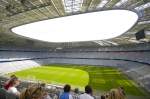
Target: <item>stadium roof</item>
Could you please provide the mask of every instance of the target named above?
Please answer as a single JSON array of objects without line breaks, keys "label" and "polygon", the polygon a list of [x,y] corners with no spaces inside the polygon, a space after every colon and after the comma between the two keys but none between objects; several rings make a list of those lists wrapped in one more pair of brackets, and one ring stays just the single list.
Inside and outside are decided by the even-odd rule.
[{"label": "stadium roof", "polygon": [[[116,46],[120,45],[131,44],[148,43],[150,40],[150,4],[149,0],[0,0],[0,45],[5,45],[24,46],[28,45],[41,46],[46,46],[54,48],[63,47],[61,48],[68,47],[91,47],[112,46]],[[122,35],[118,37],[112,39],[106,40],[102,40],[83,42],[76,42],[56,43],[49,43],[35,40],[27,38],[14,34],[11,30],[11,28],[25,24],[39,21],[49,19],[65,16],[96,11],[111,10],[109,9],[123,9],[132,11],[137,13],[139,17],[139,19],[137,23],[133,28]],[[134,34],[143,29],[144,29],[146,34],[146,39],[136,40],[135,36],[136,35]]]}]

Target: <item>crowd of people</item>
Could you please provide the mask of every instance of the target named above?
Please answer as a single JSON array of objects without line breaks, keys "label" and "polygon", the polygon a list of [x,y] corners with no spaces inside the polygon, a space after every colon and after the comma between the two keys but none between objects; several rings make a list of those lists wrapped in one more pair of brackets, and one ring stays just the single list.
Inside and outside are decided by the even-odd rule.
[{"label": "crowd of people", "polygon": [[[9,80],[8,80],[4,83],[3,87],[7,92],[12,94],[16,96],[17,99],[53,99],[49,94],[47,89],[46,88],[46,84],[42,83],[43,84],[32,84],[26,88],[25,88],[20,91],[18,91],[17,87],[20,83],[21,82],[15,75],[11,75]],[[71,86],[68,84],[66,84],[63,89],[63,92],[59,93],[59,96],[56,98],[54,99],[96,99],[96,98],[93,94],[93,92],[92,87],[88,85],[86,86],[85,87],[85,92],[81,93],[80,93],[78,88],[75,88],[74,92],[71,91]],[[108,92],[104,94],[101,95],[100,99],[126,99],[126,94],[125,96],[124,88],[122,87],[118,87],[120,88],[112,89]]]}]

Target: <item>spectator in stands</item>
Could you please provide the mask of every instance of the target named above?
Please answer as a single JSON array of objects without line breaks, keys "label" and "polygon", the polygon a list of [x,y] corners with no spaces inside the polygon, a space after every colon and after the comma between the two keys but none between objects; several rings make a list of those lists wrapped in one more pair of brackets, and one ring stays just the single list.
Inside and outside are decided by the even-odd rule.
[{"label": "spectator in stands", "polygon": [[61,94],[59,99],[73,99],[72,95],[70,94],[71,86],[67,84],[64,86],[64,92]]},{"label": "spectator in stands", "polygon": [[80,89],[76,88],[74,89],[74,93],[79,94],[79,90]]},{"label": "spectator in stands", "polygon": [[125,92],[124,87],[120,86],[122,87],[119,87],[118,89],[122,95],[123,93],[124,97],[126,95]]},{"label": "spectator in stands", "polygon": [[101,99],[106,99],[104,95],[101,95]]},{"label": "spectator in stands", "polygon": [[44,90],[46,89],[42,88],[44,86],[35,85],[28,87],[28,88],[21,92],[20,97],[19,99],[51,99],[48,95],[48,93]]},{"label": "spectator in stands", "polygon": [[106,93],[105,95],[105,99],[109,99],[109,93]]},{"label": "spectator in stands", "polygon": [[46,93],[46,84],[45,83],[41,83],[40,85],[45,92],[43,94],[43,98],[41,99],[51,99],[51,98],[48,93],[47,91]]},{"label": "spectator in stands", "polygon": [[105,93],[101,95],[101,99],[109,99],[109,93]]},{"label": "spectator in stands", "polygon": [[75,99],[79,99],[79,90],[80,89],[76,88],[74,90],[73,98]]},{"label": "spectator in stands", "polygon": [[121,96],[122,97],[124,98],[122,99],[125,99],[126,95],[125,92],[124,87],[119,87],[118,90]]},{"label": "spectator in stands", "polygon": [[49,96],[48,92],[44,92],[43,97],[42,99],[53,99]]},{"label": "spectator in stands", "polygon": [[107,99],[118,99],[119,97],[119,96],[116,89],[111,89],[109,94],[109,98]]},{"label": "spectator in stands", "polygon": [[9,80],[7,80],[4,84],[4,89],[8,90],[10,86],[11,82],[14,78],[18,78],[14,75],[11,75]]},{"label": "spectator in stands", "polygon": [[92,90],[91,86],[87,85],[86,87],[85,85],[85,93],[80,95],[79,98],[80,99],[94,99],[94,97],[92,95]]},{"label": "spectator in stands", "polygon": [[21,95],[20,94],[20,93],[17,89],[16,87],[20,84],[20,80],[19,82],[18,78],[12,78],[9,83],[9,87],[7,91],[9,93],[11,93],[17,96]]},{"label": "spectator in stands", "polygon": [[111,89],[109,96],[109,99],[125,99],[125,97],[123,97],[120,93],[118,89]]}]

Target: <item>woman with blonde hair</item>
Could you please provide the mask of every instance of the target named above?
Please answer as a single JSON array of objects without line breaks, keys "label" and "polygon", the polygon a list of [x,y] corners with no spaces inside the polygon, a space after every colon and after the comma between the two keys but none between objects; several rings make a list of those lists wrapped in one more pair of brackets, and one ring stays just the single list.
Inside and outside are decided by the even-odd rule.
[{"label": "woman with blonde hair", "polygon": [[[18,99],[45,99],[45,95],[47,95],[47,93],[44,88],[40,87],[42,86],[35,85],[33,86],[31,86],[26,89],[22,92],[21,91],[20,98]],[[46,97],[46,99],[52,99],[50,97]]]},{"label": "woman with blonde hair", "polygon": [[118,89],[111,89],[109,94],[109,98],[107,99],[125,99],[125,98],[120,92]]},{"label": "woman with blonde hair", "polygon": [[124,98],[122,99],[126,99],[126,94],[124,88],[125,87],[118,87],[118,90],[121,96],[122,97]]}]

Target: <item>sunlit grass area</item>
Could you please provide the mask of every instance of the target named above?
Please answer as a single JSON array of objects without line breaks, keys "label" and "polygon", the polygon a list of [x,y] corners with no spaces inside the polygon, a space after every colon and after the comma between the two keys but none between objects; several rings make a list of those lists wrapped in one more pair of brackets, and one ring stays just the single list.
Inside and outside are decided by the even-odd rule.
[{"label": "sunlit grass area", "polygon": [[39,67],[34,68],[21,71],[17,72],[15,72],[16,75],[21,78],[34,78],[47,83],[57,84],[61,84],[62,85],[68,83],[66,84],[70,84],[74,87],[78,87],[83,90],[84,86],[88,84],[92,86],[95,91],[106,92],[113,88],[120,87],[118,86],[122,86],[124,87],[127,94],[127,95],[140,96],[144,96],[144,93],[142,89],[132,80],[128,79],[129,78],[116,68],[112,67],[108,67],[90,66],[68,65],[58,65],[54,64],[56,65],[50,65]]},{"label": "sunlit grass area", "polygon": [[87,72],[82,70],[78,69],[67,68],[46,66],[41,66],[43,67],[38,67],[25,70],[21,71],[15,72],[15,76],[16,75],[20,78],[30,80],[36,80],[34,81],[38,80],[42,81],[46,83],[56,84],[59,85],[70,84],[75,87],[79,87],[79,88],[83,89],[82,87],[88,84],[89,80],[89,76]]},{"label": "sunlit grass area", "polygon": [[98,66],[90,66],[84,65],[86,66],[67,65],[63,65],[63,67],[74,68],[83,70],[88,72],[89,74],[89,79],[90,77],[89,84],[90,85],[94,88],[94,90],[98,91],[96,90],[98,90],[102,92],[106,92],[113,88],[120,87],[118,86],[122,86],[124,87],[127,94],[130,95],[140,96],[144,96],[144,94],[137,84],[132,80],[131,80],[124,74],[116,68],[112,67],[100,66],[102,67]]}]

